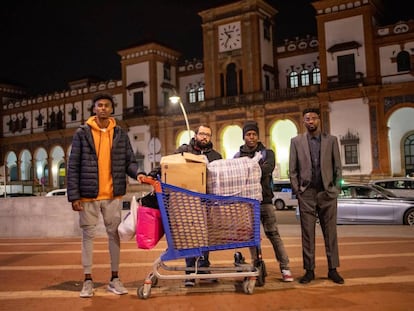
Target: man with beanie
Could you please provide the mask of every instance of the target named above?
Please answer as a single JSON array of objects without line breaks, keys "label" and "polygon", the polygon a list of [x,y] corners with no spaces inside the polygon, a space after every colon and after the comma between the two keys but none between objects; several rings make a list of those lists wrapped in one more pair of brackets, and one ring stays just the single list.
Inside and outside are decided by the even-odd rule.
[{"label": "man with beanie", "polygon": [[273,150],[267,149],[259,140],[259,129],[256,121],[247,121],[243,127],[243,137],[245,144],[241,146],[235,157],[243,157],[245,156],[253,158],[257,152],[261,153],[262,158],[259,162],[262,172],[261,180],[262,192],[262,201],[260,207],[261,220],[265,234],[272,244],[277,261],[279,262],[280,270],[282,274],[282,280],[286,282],[292,282],[293,278],[289,266],[289,259],[282,240],[278,231],[275,211],[272,202],[273,194],[273,190],[271,187],[272,175],[275,165],[275,156]]},{"label": "man with beanie", "polygon": [[87,120],[85,125],[81,125],[74,135],[68,164],[67,185],[67,194],[73,210],[79,213],[79,224],[82,230],[82,263],[84,271],[84,280],[83,287],[80,293],[80,297],[85,298],[92,297],[94,293],[92,275],[93,241],[100,214],[102,215],[108,237],[108,245],[111,262],[111,276],[107,290],[119,295],[129,293],[120,280],[118,274],[120,255],[120,239],[118,233],[118,227],[121,222],[121,208],[120,199],[126,192],[126,175],[136,179],[138,167],[128,136],[111,116],[114,106],[114,102],[111,94],[99,93],[92,100],[94,115]]}]

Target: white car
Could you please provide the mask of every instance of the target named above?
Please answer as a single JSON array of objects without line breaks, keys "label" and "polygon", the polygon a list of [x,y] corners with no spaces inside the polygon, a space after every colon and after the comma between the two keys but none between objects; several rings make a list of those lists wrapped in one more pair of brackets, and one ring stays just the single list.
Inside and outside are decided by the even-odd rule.
[{"label": "white car", "polygon": [[64,189],[56,189],[49,192],[45,195],[46,197],[55,196],[67,196],[67,190],[66,188]]},{"label": "white car", "polygon": [[383,179],[378,180],[374,180],[370,181],[370,184],[380,186],[385,189],[388,190],[393,193],[397,196],[401,197],[405,197],[414,198],[414,178],[408,177],[397,177],[393,178]]},{"label": "white car", "polygon": [[292,194],[291,183],[290,185],[290,180],[274,180],[273,183],[273,193],[274,195],[273,200],[273,204],[277,210],[282,210],[286,208],[291,209],[299,205],[295,195]]}]

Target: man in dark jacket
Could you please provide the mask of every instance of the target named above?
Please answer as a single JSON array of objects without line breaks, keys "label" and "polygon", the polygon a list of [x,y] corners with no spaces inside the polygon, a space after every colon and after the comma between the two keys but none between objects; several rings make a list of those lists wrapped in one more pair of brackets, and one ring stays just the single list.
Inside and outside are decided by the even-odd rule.
[{"label": "man in dark jacket", "polygon": [[121,282],[118,276],[120,253],[120,240],[117,229],[121,221],[121,212],[120,199],[126,192],[126,175],[136,179],[138,167],[128,136],[111,116],[114,105],[112,95],[100,93],[93,98],[93,110],[95,114],[87,120],[85,125],[81,125],[74,135],[69,159],[67,179],[67,190],[68,200],[72,205],[72,210],[79,212],[79,223],[82,230],[82,263],[85,277],[80,296],[84,298],[93,296],[92,266],[93,250],[93,242],[96,226],[99,220],[99,213],[102,214],[108,237],[109,250],[111,261],[111,279],[107,289],[118,295],[126,294],[128,292]]},{"label": "man in dark jacket", "polygon": [[[214,150],[211,140],[212,133],[211,128],[207,125],[200,125],[195,131],[194,137],[190,140],[189,144],[184,144],[176,149],[175,153],[181,153],[186,152],[191,153],[197,155],[205,155],[210,163],[215,160],[222,159],[221,154]],[[206,250],[201,258],[193,257],[188,257],[185,259],[187,268],[191,268],[195,267],[196,262],[198,262],[198,267],[210,267],[209,256],[209,252]],[[159,166],[148,174],[153,178],[157,178],[157,175],[161,175],[161,169]],[[184,283],[186,287],[191,287],[195,286],[195,279],[186,279]],[[195,271],[186,271],[187,275]]]},{"label": "man in dark jacket", "polygon": [[[257,123],[254,121],[248,121],[244,124],[243,131],[243,136],[245,144],[241,146],[235,157],[242,157],[246,156],[252,158],[256,155],[257,152],[261,153],[262,158],[259,162],[262,172],[261,180],[262,192],[262,200],[260,207],[261,220],[266,236],[272,244],[276,258],[279,263],[280,269],[282,276],[282,280],[286,282],[291,282],[293,279],[289,266],[289,259],[282,240],[278,231],[275,211],[272,203],[273,191],[271,184],[273,176],[272,175],[275,165],[275,156],[273,150],[267,149],[259,140],[259,129]],[[254,259],[256,256],[252,256]]]},{"label": "man in dark jacket", "polygon": [[[206,125],[201,125],[196,129],[194,137],[191,140],[189,144],[184,144],[179,147],[176,151],[176,153],[188,152],[193,154],[200,155],[205,155],[210,163],[215,160],[222,159],[222,155],[213,149],[213,145],[211,141],[212,132],[210,127]],[[209,251],[204,251],[202,257],[198,259],[198,267],[210,267],[209,256]],[[197,261],[196,257],[185,258],[187,267],[194,267]],[[195,285],[195,279],[187,279],[184,286],[191,287]],[[187,271],[187,273],[191,273],[191,271]]]}]

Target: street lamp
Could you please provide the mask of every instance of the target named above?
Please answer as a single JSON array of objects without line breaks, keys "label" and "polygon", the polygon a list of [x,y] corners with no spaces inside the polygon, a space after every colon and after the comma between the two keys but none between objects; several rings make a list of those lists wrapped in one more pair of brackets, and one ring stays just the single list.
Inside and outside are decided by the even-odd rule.
[{"label": "street lamp", "polygon": [[186,123],[187,130],[189,137],[189,141],[191,141],[191,134],[188,120],[186,112],[184,106],[180,97],[180,96],[177,95],[175,91],[174,90],[174,95],[170,97],[169,98],[169,99],[172,104],[177,104],[178,102],[180,106]]}]

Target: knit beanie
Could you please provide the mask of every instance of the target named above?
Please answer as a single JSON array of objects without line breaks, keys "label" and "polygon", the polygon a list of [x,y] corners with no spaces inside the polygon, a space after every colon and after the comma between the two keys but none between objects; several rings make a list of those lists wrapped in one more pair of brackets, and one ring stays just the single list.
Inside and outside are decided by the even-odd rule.
[{"label": "knit beanie", "polygon": [[243,127],[243,139],[245,135],[248,131],[254,130],[259,136],[259,131],[258,127],[257,122],[253,121],[246,121]]}]

